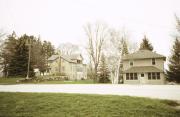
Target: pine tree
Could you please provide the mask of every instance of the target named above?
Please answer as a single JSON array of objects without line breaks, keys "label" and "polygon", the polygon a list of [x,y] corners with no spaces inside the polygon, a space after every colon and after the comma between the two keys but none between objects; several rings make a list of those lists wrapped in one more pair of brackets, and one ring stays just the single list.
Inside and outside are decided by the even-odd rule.
[{"label": "pine tree", "polygon": [[[29,76],[34,76],[33,68],[39,68],[40,72],[44,73],[47,69],[48,68],[47,63],[48,58],[53,54],[54,54],[54,47],[51,43],[46,41],[43,42],[39,39],[41,38],[37,38],[34,36],[29,36],[25,34],[23,36],[19,37],[16,36],[15,32],[12,33],[12,34],[8,36],[4,43],[2,51],[1,50],[0,54],[3,59],[3,64],[4,76],[26,76],[27,74],[27,68],[29,53],[29,48],[30,47],[31,48],[30,53],[30,72]],[[30,45],[31,46],[28,47],[27,43],[28,43],[31,42]]]},{"label": "pine tree", "polygon": [[106,83],[110,82],[109,75],[109,73],[108,66],[107,66],[104,54],[102,54],[100,64],[98,68],[98,74],[99,82],[102,83]]},{"label": "pine tree", "polygon": [[167,66],[169,66],[169,70],[167,72],[169,82],[170,81],[174,81],[180,83],[180,41],[177,37],[176,39],[173,46],[172,52],[172,56],[170,58],[170,62],[169,60],[170,64]]},{"label": "pine tree", "polygon": [[12,34],[7,36],[7,40],[6,38],[5,41],[3,46],[4,46],[2,50],[1,55],[3,59],[3,69],[4,77],[8,77],[8,74],[9,64],[13,57],[15,52],[15,45],[17,44],[16,33],[15,34],[14,30]]},{"label": "pine tree", "polygon": [[[173,81],[179,83],[180,83],[180,38],[178,34],[177,33],[176,38],[174,42],[173,48],[172,49],[172,53],[170,58],[168,68],[169,66],[169,70],[167,70],[167,74],[168,78],[169,81]],[[179,16],[178,18],[175,14],[176,24],[177,22],[176,28],[178,33],[180,34],[180,21]]]},{"label": "pine tree", "polygon": [[[26,44],[26,41],[30,38],[26,35],[23,35],[23,36],[17,39],[17,42],[15,46],[14,44],[15,50],[15,51],[12,57],[11,61],[9,61],[8,74],[10,76],[18,76],[25,77],[27,75],[28,59],[28,55],[29,57],[28,50],[29,52],[28,48]],[[30,67],[30,71],[29,75],[30,77],[34,76],[34,72],[33,70],[32,63],[31,61]]]},{"label": "pine tree", "polygon": [[177,30],[180,34],[180,19],[175,13],[176,24],[177,22],[176,27]]},{"label": "pine tree", "polygon": [[[123,40],[123,41],[122,45],[123,43],[122,48],[122,56],[129,54],[128,48],[127,44],[125,40]],[[119,74],[120,72],[119,80],[124,80],[123,79],[123,62],[121,57],[120,65]],[[121,81],[117,81],[119,82]]]},{"label": "pine tree", "polygon": [[45,73],[43,72],[48,71],[48,58],[54,54],[55,52],[54,46],[50,43],[50,42],[44,41],[42,47],[42,52],[43,58],[41,59],[45,61],[40,61],[44,64],[45,64],[42,68],[41,66],[42,70],[41,72]]},{"label": "pine tree", "polygon": [[140,49],[138,50],[148,50],[153,51],[153,46],[152,45],[146,37],[145,35],[144,37],[141,44],[140,45]]},{"label": "pine tree", "polygon": [[122,47],[123,45],[122,50],[122,56],[127,55],[125,54],[129,54],[128,48],[127,44],[125,40],[123,40],[123,44]]}]

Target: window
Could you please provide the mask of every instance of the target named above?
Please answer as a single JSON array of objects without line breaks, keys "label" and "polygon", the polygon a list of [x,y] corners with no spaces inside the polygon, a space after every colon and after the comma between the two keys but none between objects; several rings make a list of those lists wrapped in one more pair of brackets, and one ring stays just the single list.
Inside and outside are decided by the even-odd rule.
[{"label": "window", "polygon": [[154,73],[149,72],[148,75],[148,80],[160,80],[160,72],[152,72]]},{"label": "window", "polygon": [[144,77],[144,74],[142,72],[141,77]]},{"label": "window", "polygon": [[148,73],[148,80],[152,79],[151,78],[151,73]]},{"label": "window", "polygon": [[81,60],[77,60],[77,63],[81,63]]},{"label": "window", "polygon": [[130,79],[133,80],[133,73],[130,73]]},{"label": "window", "polygon": [[126,73],[126,80],[129,80],[129,73]]},{"label": "window", "polygon": [[133,66],[133,61],[130,61],[130,66]]},{"label": "window", "polygon": [[137,80],[137,73],[134,73],[134,79]]},{"label": "window", "polygon": [[155,73],[152,73],[152,79],[156,79],[156,77]]},{"label": "window", "polygon": [[157,75],[157,79],[160,79],[160,73],[156,73]]},{"label": "window", "polygon": [[137,74],[138,73],[126,73],[126,80],[137,80],[138,79]]},{"label": "window", "polygon": [[155,65],[155,58],[152,58],[152,65]]}]

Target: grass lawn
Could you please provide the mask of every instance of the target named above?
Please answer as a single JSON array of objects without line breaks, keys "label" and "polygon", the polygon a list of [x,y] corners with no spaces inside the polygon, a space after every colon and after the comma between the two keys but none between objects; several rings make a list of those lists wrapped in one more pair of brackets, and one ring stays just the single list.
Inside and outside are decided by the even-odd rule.
[{"label": "grass lawn", "polygon": [[[93,80],[92,80],[88,79],[90,80],[85,80],[71,81],[50,81],[36,82],[28,82],[28,84],[94,84]],[[5,84],[17,84],[16,81],[24,78],[0,78],[0,85]],[[22,83],[17,83],[20,84]],[[23,84],[25,84],[24,82]]]},{"label": "grass lawn", "polygon": [[158,100],[145,98],[141,98],[124,96],[112,96],[92,95],[72,94],[50,93],[4,93],[0,92],[0,117],[56,117],[113,117],[132,117],[130,116],[137,117],[180,117],[180,110],[174,109],[173,106],[177,104],[172,101],[162,100]]},{"label": "grass lawn", "polygon": [[16,81],[24,78],[0,78],[0,85],[3,84],[16,84]]}]

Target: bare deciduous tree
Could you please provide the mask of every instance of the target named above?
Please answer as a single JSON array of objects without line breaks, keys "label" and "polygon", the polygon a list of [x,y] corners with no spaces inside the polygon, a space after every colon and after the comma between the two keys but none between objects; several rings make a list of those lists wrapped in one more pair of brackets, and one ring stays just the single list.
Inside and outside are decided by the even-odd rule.
[{"label": "bare deciduous tree", "polygon": [[[128,37],[127,33],[123,30],[122,31],[118,31],[114,29],[110,29],[110,41],[112,44],[110,45],[113,45],[114,49],[113,51],[116,53],[110,54],[112,55],[108,57],[110,57],[109,59],[111,60],[110,63],[112,67],[111,66],[112,70],[111,72],[112,77],[111,80],[112,78],[112,83],[116,84],[117,83],[119,82],[120,72],[121,71],[123,71],[119,68],[121,68],[122,61],[122,57],[124,54],[128,54],[128,47],[126,46],[130,45],[128,43]],[[113,61],[114,59],[114,63]]]},{"label": "bare deciduous tree", "polygon": [[138,44],[137,42],[129,42],[127,43],[128,45],[130,54],[131,53],[133,53],[139,49]]},{"label": "bare deciduous tree", "polygon": [[116,69],[114,73],[114,79],[113,77],[112,82],[113,84],[118,83],[119,79],[119,73],[120,67],[120,63],[122,55],[123,40],[120,32],[113,29],[111,29],[110,32],[110,39],[112,43],[112,44],[115,48],[117,53],[116,58],[116,60],[115,65],[116,63],[115,67],[116,65],[115,69]]},{"label": "bare deciduous tree", "polygon": [[58,50],[59,52],[60,50],[61,54],[66,55],[71,55],[77,53],[79,53],[80,49],[79,51],[79,46],[71,43],[63,43],[59,45]]},{"label": "bare deciduous tree", "polygon": [[89,54],[90,58],[90,60],[92,60],[95,76],[94,77],[94,82],[98,81],[97,80],[97,69],[99,64],[102,51],[104,42],[106,39],[108,35],[108,29],[106,25],[105,24],[97,23],[95,25],[89,24],[87,24],[84,28],[85,31],[88,39],[87,50]]}]

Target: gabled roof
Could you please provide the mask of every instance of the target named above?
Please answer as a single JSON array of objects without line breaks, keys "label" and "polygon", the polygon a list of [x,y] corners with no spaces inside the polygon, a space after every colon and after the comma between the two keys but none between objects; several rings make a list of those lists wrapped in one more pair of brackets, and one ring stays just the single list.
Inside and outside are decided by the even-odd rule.
[{"label": "gabled roof", "polygon": [[73,63],[75,62],[71,60],[70,56],[66,55],[61,55],[61,59],[62,58],[67,61]]},{"label": "gabled roof", "polygon": [[59,56],[60,55],[52,55],[49,59],[48,57],[48,61],[52,61],[57,59]]},{"label": "gabled roof", "polygon": [[154,52],[147,50],[140,50],[134,53],[123,56],[124,57],[121,59],[125,60],[136,59],[140,59],[155,58],[163,58],[165,61],[166,57],[165,56],[158,54],[155,52]]},{"label": "gabled roof", "polygon": [[[77,59],[77,61],[79,56],[83,57],[79,54],[75,54],[77,55],[61,55],[60,57],[65,60],[72,63],[75,63],[73,60]],[[52,55],[49,59],[48,57],[48,61],[53,61],[57,59],[58,59],[59,55]]]},{"label": "gabled roof", "polygon": [[148,72],[163,72],[163,70],[161,70],[153,66],[135,66],[137,67],[132,67],[124,71],[123,73],[135,73]]},{"label": "gabled roof", "polygon": [[70,59],[77,59],[78,60],[80,56],[82,59],[83,59],[81,55],[82,54],[72,54],[74,55],[69,55]]}]

